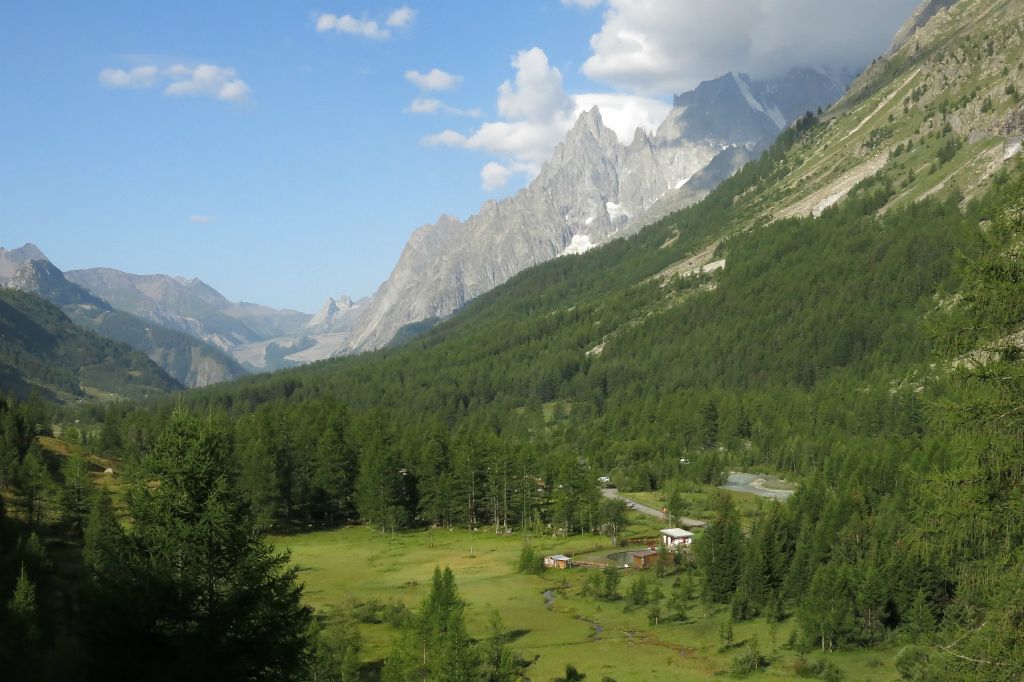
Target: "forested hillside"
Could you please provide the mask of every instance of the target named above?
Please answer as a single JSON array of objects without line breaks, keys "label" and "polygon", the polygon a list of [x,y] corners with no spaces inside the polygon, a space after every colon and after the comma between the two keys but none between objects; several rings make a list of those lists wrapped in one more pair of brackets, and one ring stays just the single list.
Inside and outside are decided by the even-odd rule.
[{"label": "forested hillside", "polygon": [[[732,651],[734,623],[790,624],[793,675],[841,679],[829,657],[812,667],[806,655],[882,649],[903,680],[1016,680],[1024,677],[1024,478],[1022,393],[1024,346],[1024,165],[1010,151],[1024,121],[1015,83],[1024,78],[1024,3],[961,0],[868,70],[833,111],[805,115],[766,152],[700,202],[624,240],[527,270],[403,346],[194,391],[150,404],[84,405],[74,412],[91,451],[126,470],[131,524],[118,524],[108,501],[93,503],[92,535],[84,539],[87,594],[111,597],[122,556],[125,582],[142,601],[150,587],[175,616],[164,629],[159,609],[126,615],[106,631],[80,626],[80,642],[137,641],[137,653],[188,644],[212,653],[201,628],[215,630],[218,601],[202,594],[206,580],[230,600],[264,576],[293,635],[308,622],[284,559],[252,539],[259,528],[292,532],[359,523],[387,533],[418,529],[469,528],[468,537],[617,535],[626,509],[601,497],[598,476],[637,493],[656,490],[676,517],[680,491],[707,490],[732,469],[768,471],[799,484],[789,500],[740,512],[729,495],[708,495],[708,524],[685,566],[665,604],[681,622],[697,596],[704,619],[724,613],[721,651]],[[489,668],[471,655],[453,575],[439,570],[419,615],[378,605],[399,631],[392,654],[364,674],[385,679],[513,679],[499,633],[473,647],[474,653],[494,644]],[[240,617],[284,664],[310,664],[309,638],[272,637],[259,613],[242,609]],[[0,405],[13,429],[7,459],[18,472],[31,463],[33,409]],[[192,540],[219,561],[221,549],[253,570],[214,578],[178,559]],[[593,572],[584,593],[609,602],[619,597],[613,571]],[[756,673],[768,664],[754,639],[732,665],[737,675]],[[12,480],[12,496],[25,508],[34,496],[30,476]],[[141,653],[118,663],[125,674],[152,674]],[[201,618],[173,609],[175,590],[183,590]],[[195,670],[225,674],[211,653]],[[650,590],[642,586],[625,607],[646,606]],[[521,571],[539,567],[524,539]],[[660,591],[651,608],[651,629],[661,624]],[[163,575],[150,556],[163,557],[177,568]],[[2,567],[7,587],[21,583],[13,567]],[[190,673],[191,658],[173,658],[176,672]],[[336,667],[358,675],[358,659]],[[332,650],[358,654],[348,639]]]},{"label": "forested hillside", "polygon": [[4,392],[24,397],[35,391],[50,397],[100,395],[140,398],[179,390],[181,386],[142,354],[123,344],[103,338],[75,325],[59,309],[36,295],[3,289],[0,293],[0,387]]}]

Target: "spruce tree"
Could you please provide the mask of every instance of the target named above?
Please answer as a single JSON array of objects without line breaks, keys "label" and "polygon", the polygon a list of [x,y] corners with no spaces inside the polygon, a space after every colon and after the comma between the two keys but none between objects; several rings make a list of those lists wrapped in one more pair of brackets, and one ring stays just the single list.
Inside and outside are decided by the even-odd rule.
[{"label": "spruce tree", "polygon": [[705,586],[705,593],[712,601],[723,602],[729,601],[737,585],[740,576],[742,552],[742,537],[740,531],[738,516],[732,499],[728,494],[720,492],[715,494],[712,503],[712,517],[703,534],[696,543],[695,550],[698,565],[701,570]]},{"label": "spruce tree", "polygon": [[205,426],[179,407],[142,463],[140,473],[127,498],[132,521],[122,538],[107,499],[102,497],[90,516],[86,552],[97,588],[95,650],[117,653],[95,661],[112,677],[157,680],[188,679],[300,680],[306,675],[312,651],[309,633],[311,610],[301,603],[302,588],[287,553],[276,552],[258,536],[254,516],[235,485],[228,444],[222,433]]}]

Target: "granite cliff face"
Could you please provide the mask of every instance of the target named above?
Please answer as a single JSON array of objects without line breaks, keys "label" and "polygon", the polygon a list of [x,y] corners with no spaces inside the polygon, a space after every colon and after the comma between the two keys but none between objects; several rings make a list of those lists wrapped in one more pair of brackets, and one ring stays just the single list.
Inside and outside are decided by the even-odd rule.
[{"label": "granite cliff face", "polygon": [[419,228],[410,239],[392,273],[361,312],[348,342],[337,354],[374,349],[387,344],[402,327],[429,319],[447,317],[473,298],[501,284],[524,269],[559,256],[581,253],[613,238],[626,235],[648,223],[643,217],[659,202],[665,211],[677,210],[700,199],[801,114],[836,101],[842,94],[849,78],[811,69],[795,69],[784,78],[760,82],[741,74],[729,74],[676,97],[668,118],[652,133],[638,129],[630,144],[622,145],[613,131],[604,125],[598,108],[584,112],[531,184],[510,198],[485,203],[479,212],[463,222],[451,216],[442,216],[437,223]]}]

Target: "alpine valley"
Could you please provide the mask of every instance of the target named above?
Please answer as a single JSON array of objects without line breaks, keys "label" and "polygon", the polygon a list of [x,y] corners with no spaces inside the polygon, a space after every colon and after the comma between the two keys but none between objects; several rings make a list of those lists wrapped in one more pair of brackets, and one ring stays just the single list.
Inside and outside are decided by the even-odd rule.
[{"label": "alpine valley", "polygon": [[[1014,681],[1024,672],[1024,0],[926,0],[908,18],[887,49],[856,75],[800,67],[765,81],[731,73],[680,95],[660,126],[621,141],[596,108],[583,112],[528,187],[464,220],[447,216],[414,232],[389,279],[365,301],[333,296],[315,316],[229,301],[200,281],[96,269],[61,272],[32,244],[0,254],[0,385],[14,397],[0,399],[0,669],[15,679],[64,680],[714,680]],[[320,14],[317,30],[394,46],[415,19],[407,6],[379,19]],[[413,72],[409,80],[449,87],[443,75]],[[158,76],[124,72],[132,87]],[[217,80],[220,100],[238,91]]]}]

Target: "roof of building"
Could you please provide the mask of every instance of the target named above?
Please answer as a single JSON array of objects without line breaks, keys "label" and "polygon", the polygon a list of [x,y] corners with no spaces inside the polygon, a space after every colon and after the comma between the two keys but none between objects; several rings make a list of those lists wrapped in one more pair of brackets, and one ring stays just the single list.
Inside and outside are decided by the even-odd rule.
[{"label": "roof of building", "polygon": [[632,556],[637,557],[647,557],[658,554],[658,550],[648,549],[637,551],[632,553]]},{"label": "roof of building", "polygon": [[561,554],[552,555],[547,557],[547,559],[555,561],[571,561],[570,557]]},{"label": "roof of building", "polygon": [[663,529],[660,531],[662,535],[667,536],[673,538],[683,538],[692,537],[693,533],[683,529],[679,528],[670,528],[668,529]]}]

